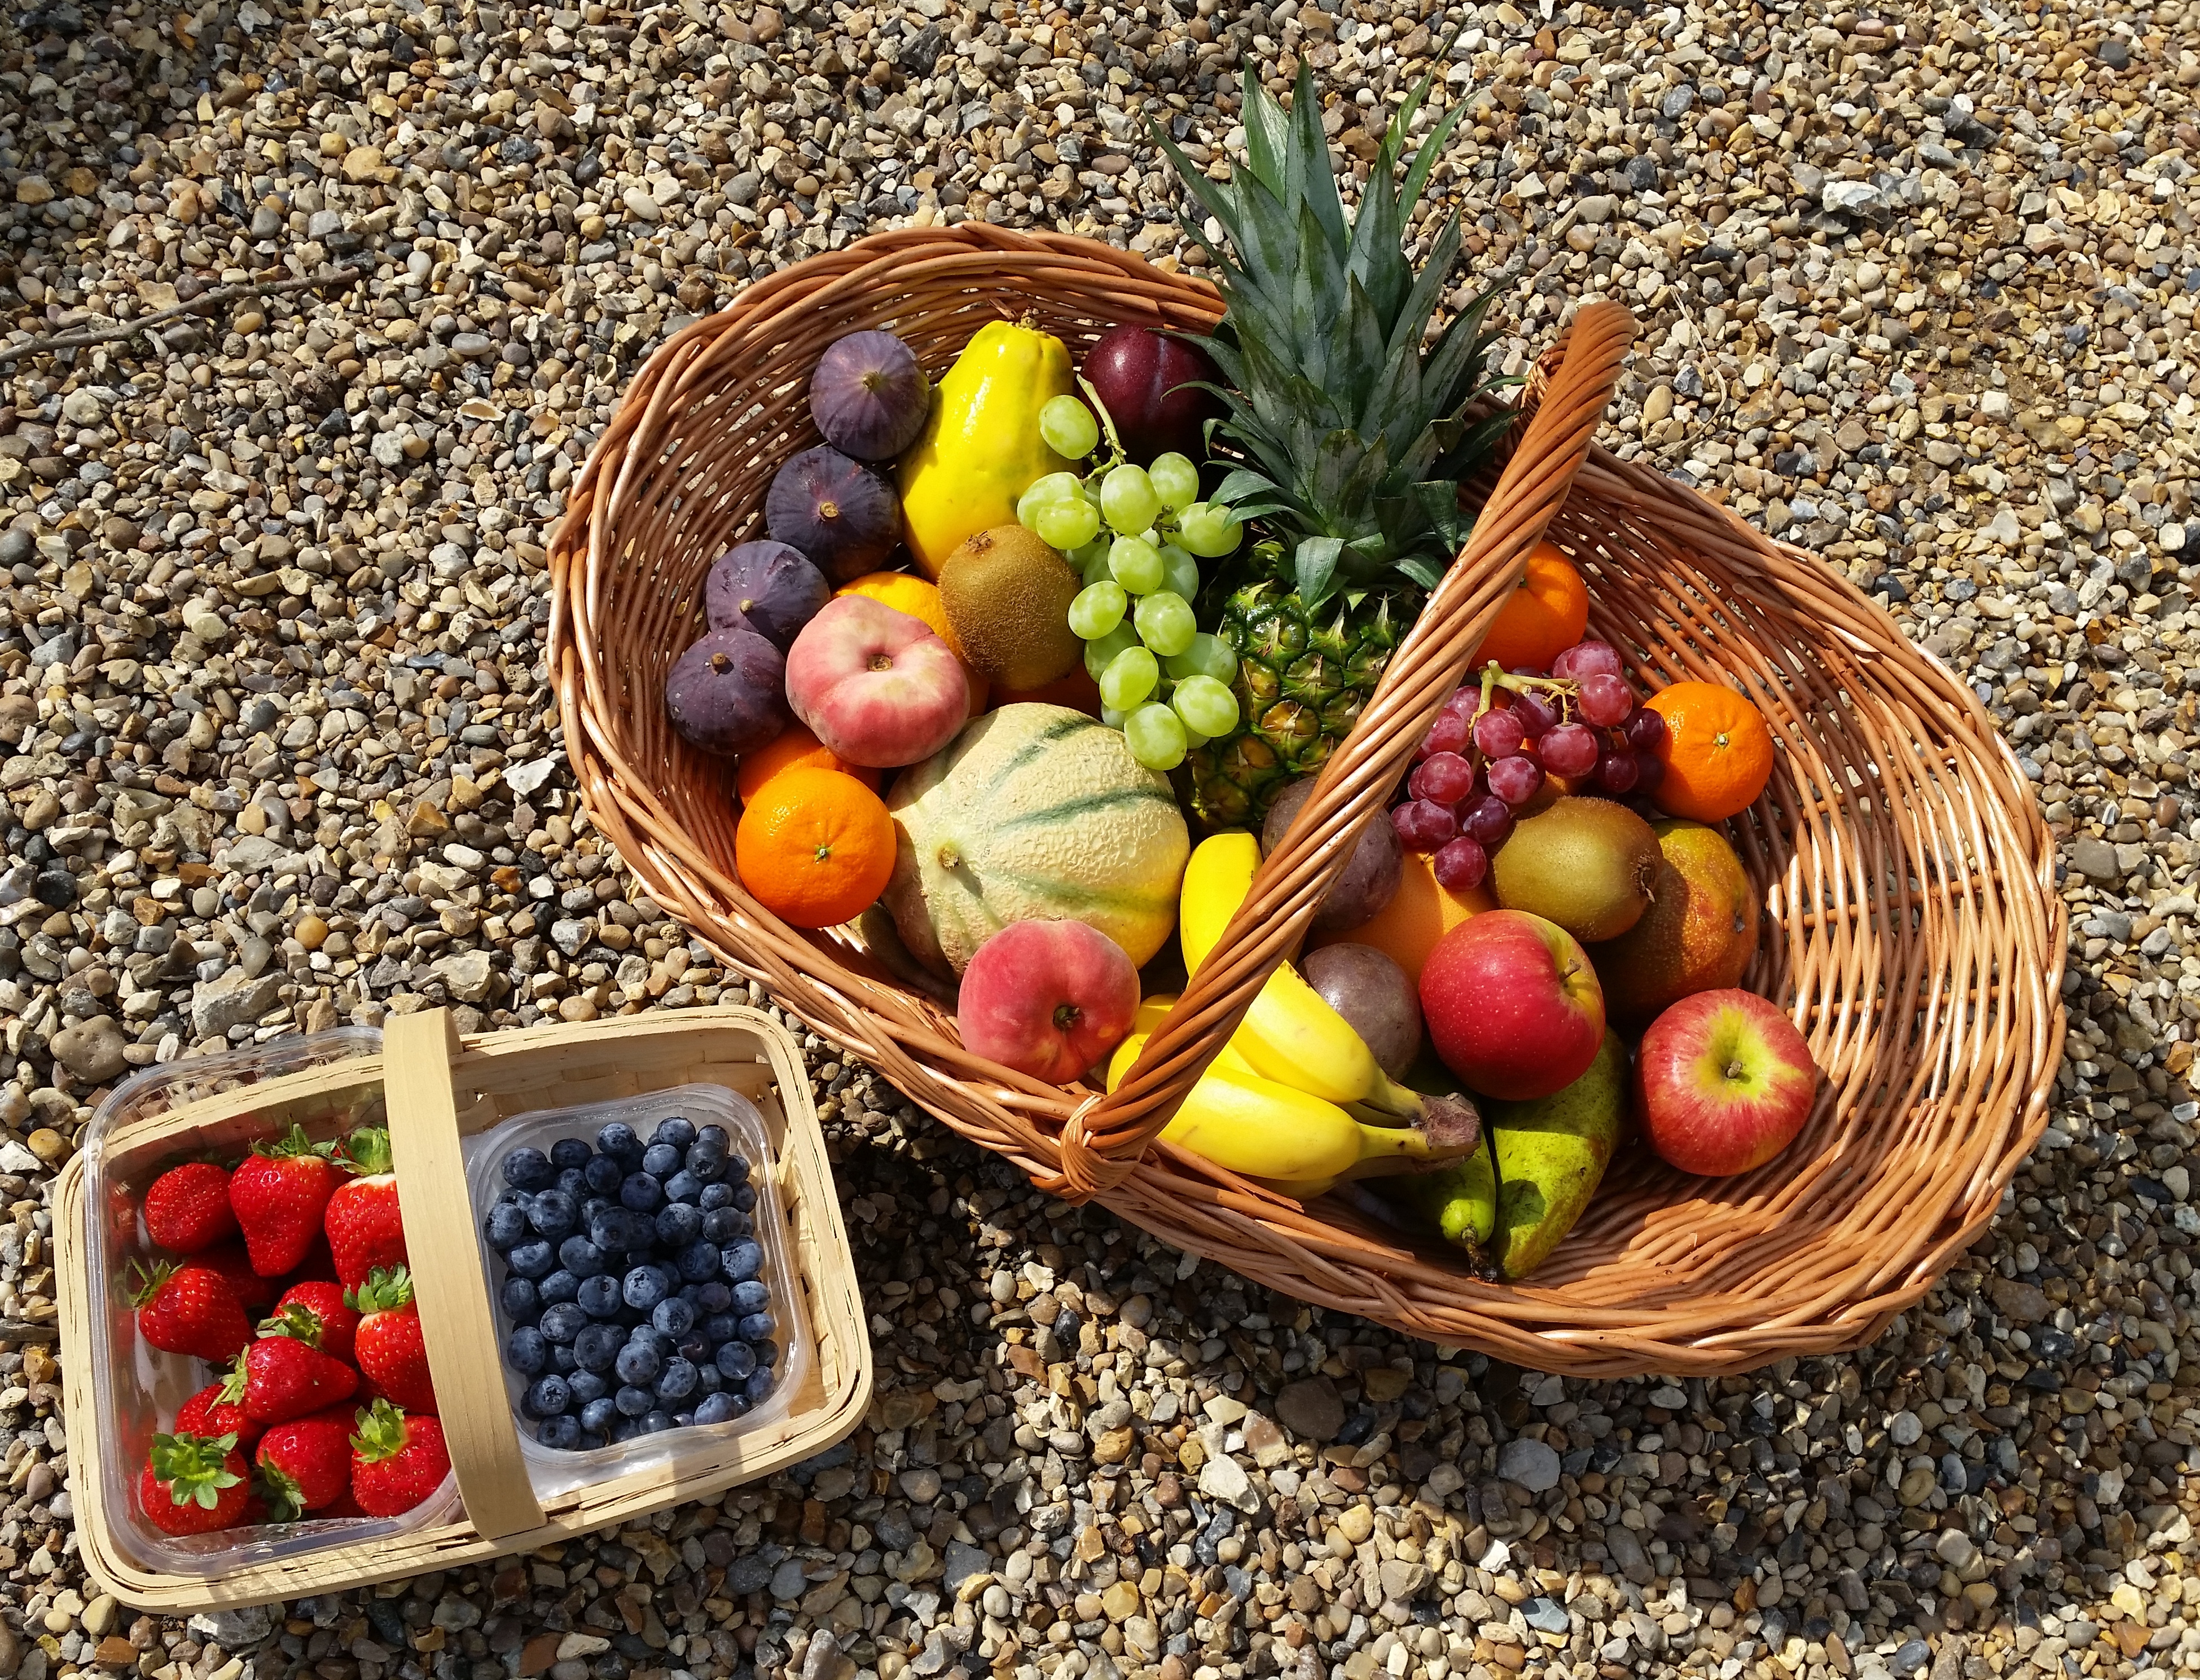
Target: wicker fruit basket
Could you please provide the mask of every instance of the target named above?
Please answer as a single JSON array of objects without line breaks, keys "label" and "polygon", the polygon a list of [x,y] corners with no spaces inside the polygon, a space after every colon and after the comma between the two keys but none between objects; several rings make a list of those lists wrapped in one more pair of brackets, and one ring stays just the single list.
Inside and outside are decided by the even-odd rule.
[{"label": "wicker fruit basket", "polygon": [[[783,1026],[755,1011],[728,1007],[459,1040],[442,1010],[394,1018],[382,1042],[277,1058],[247,1084],[184,1076],[173,1106],[121,1117],[73,1163],[57,1183],[55,1228],[64,1385],[70,1415],[102,1425],[72,1458],[79,1540],[87,1569],[100,1588],[141,1608],[184,1611],[277,1601],[536,1549],[769,1474],[832,1446],[860,1422],[870,1403],[870,1341],[820,1129],[797,1048]],[[149,1382],[133,1356],[140,1350],[133,1313],[90,1261],[102,1250],[93,1225],[134,1239],[143,1182],[180,1155],[207,1146],[227,1149],[295,1120],[313,1129],[329,1117],[337,1109],[372,1103],[389,1127],[421,1323],[458,1489],[421,1521],[322,1523],[216,1532],[161,1549],[132,1504],[155,1419],[173,1415],[184,1362],[172,1360]],[[790,1383],[750,1426],[674,1431],[611,1450],[619,1460],[579,1477],[570,1468],[605,1456],[524,1448],[513,1417],[469,1189],[464,1143],[524,1114],[699,1085],[739,1094],[760,1121],[773,1171],[758,1189],[778,1201],[795,1311],[810,1333],[786,1353]]]},{"label": "wicker fruit basket", "polygon": [[[1634,331],[1624,310],[1589,305],[1539,366],[1470,540],[1392,661],[1382,687],[1172,1016],[1112,1094],[1044,1087],[963,1052],[951,1017],[842,936],[793,931],[744,895],[733,865],[736,806],[729,769],[687,748],[664,720],[663,676],[699,626],[701,579],[724,547],[761,534],[760,500],[777,463],[816,440],[802,395],[815,358],[842,333],[890,327],[936,372],[983,322],[1027,309],[1076,348],[1117,321],[1202,330],[1220,313],[1213,288],[1093,242],[971,225],[881,235],[789,268],[674,338],[646,366],[576,483],[553,548],[552,659],[572,763],[591,814],[652,894],[737,968],[953,1127],[1067,1199],[1094,1198],[1161,1237],[1282,1292],[1544,1370],[1589,1375],[1723,1373],[1866,1341],[1978,1234],[2041,1129],[2063,1028],[2058,991],[2065,940],[2051,841],[2020,771],[1974,695],[1840,578],[1656,473],[1589,446]],[[1640,685],[1706,677],[1741,685],[1770,720],[1780,751],[1771,785],[1731,828],[1763,901],[1766,933],[1746,983],[1789,1008],[1828,1076],[1805,1134],[1770,1165],[1736,1179],[1697,1180],[1624,1156],[1570,1240],[1525,1285],[1477,1281],[1455,1252],[1419,1245],[1326,1199],[1301,1206],[1158,1140],[1156,1135],[1278,961],[1296,949],[1320,891],[1386,800],[1538,540],[1548,534],[1585,573],[1598,605],[1591,628],[1623,649]]]}]

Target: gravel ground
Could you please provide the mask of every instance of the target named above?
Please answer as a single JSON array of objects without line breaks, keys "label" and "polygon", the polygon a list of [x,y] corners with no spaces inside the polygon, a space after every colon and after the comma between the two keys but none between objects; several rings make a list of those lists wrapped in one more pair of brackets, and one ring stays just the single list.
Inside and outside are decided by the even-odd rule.
[{"label": "gravel ground", "polygon": [[0,279],[15,293],[8,339],[140,318],[239,280],[355,268],[357,283],[237,302],[86,352],[0,364],[0,780],[8,855],[0,884],[0,1680],[132,1669],[152,1678],[711,1680],[793,1669],[808,1680],[962,1673],[1490,1677],[1544,1665],[1573,1676],[2161,1675],[2200,1670],[2200,1574],[2193,1569],[2192,1038],[2200,1008],[2191,779],[2200,655],[2192,594],[2195,23],[2185,4],[1828,14],[1488,7],[1470,15],[1442,94],[1472,103],[1435,191],[1466,213],[1477,258],[1518,263],[1516,355],[1543,341],[1577,296],[1623,296],[1647,324],[1609,435],[1846,569],[2004,718],[2066,849],[2074,1025],[2051,1130],[1988,1237],[1871,1349],[1723,1382],[1574,1384],[1452,1356],[1252,1291],[1099,1213],[1046,1203],[810,1041],[880,1346],[878,1407],[849,1443],[798,1473],[554,1555],[266,1611],[161,1622],[93,1595],[73,1556],[66,1432],[50,1352],[45,1185],[104,1087],[152,1061],[448,1000],[471,1028],[742,995],[644,901],[580,818],[543,696],[544,545],[561,493],[642,355],[752,276],[899,219],[1050,223],[1185,262],[1140,108],[1213,158],[1232,148],[1234,67],[1315,67],[1339,150],[1355,159],[1444,25],[1400,5],[985,8],[439,5],[52,3],[0,29]]}]

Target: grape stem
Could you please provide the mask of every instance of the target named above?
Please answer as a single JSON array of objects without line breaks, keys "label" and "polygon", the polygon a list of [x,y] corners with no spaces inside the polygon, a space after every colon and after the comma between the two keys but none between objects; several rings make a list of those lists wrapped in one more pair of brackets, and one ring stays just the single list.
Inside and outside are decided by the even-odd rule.
[{"label": "grape stem", "polygon": [[1486,665],[1480,675],[1481,699],[1469,728],[1494,708],[1494,692],[1499,686],[1512,692],[1528,692],[1541,689],[1551,691],[1560,703],[1562,719],[1577,695],[1578,684],[1570,679],[1524,676],[1507,673],[1494,659]]},{"label": "grape stem", "polygon": [[1097,416],[1107,446],[1106,458],[1086,476],[1103,472],[1128,460],[1115,424],[1107,406],[1089,379],[1080,374],[1076,382],[1085,399]]}]

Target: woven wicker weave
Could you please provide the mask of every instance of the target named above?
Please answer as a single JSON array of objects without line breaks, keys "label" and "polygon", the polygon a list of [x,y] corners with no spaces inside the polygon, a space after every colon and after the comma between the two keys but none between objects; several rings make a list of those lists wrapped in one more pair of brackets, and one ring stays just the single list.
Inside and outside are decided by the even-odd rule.
[{"label": "woven wicker weave", "polygon": [[[1591,305],[1542,365],[1469,544],[1393,660],[1385,682],[1210,959],[1121,1088],[1109,1096],[1041,1086],[963,1053],[949,1017],[845,941],[791,930],[746,898],[734,878],[732,773],[678,741],[660,703],[664,673],[699,626],[699,583],[717,553],[758,532],[763,492],[780,460],[814,441],[804,393],[818,353],[846,331],[890,327],[937,373],[980,323],[1027,309],[1075,347],[1119,320],[1202,329],[1220,309],[1212,288],[1092,242],[968,225],[879,236],[781,272],[673,339],[647,365],[576,485],[553,548],[553,664],[571,761],[590,814],[653,896],[741,972],[958,1130],[1069,1199],[1091,1196],[1161,1236],[1280,1292],[1542,1369],[1583,1374],[1725,1372],[1866,1340],[1975,1237],[2041,1129],[2060,1044],[2063,926],[2050,840],[2017,767],[1974,697],[1842,580],[1662,476],[1589,447],[1634,330],[1624,310]],[[1596,630],[1622,648],[1644,686],[1694,675],[1741,685],[1770,718],[1781,751],[1766,796],[1731,827],[1764,903],[1764,937],[1746,983],[1790,1007],[1828,1077],[1805,1135],[1770,1166],[1735,1180],[1697,1181],[1624,1155],[1574,1234],[1525,1286],[1475,1281],[1453,1251],[1419,1244],[1328,1199],[1302,1208],[1154,1137],[1273,965],[1289,953],[1354,833],[1378,814],[1535,543],[1547,530],[1589,577]]]}]

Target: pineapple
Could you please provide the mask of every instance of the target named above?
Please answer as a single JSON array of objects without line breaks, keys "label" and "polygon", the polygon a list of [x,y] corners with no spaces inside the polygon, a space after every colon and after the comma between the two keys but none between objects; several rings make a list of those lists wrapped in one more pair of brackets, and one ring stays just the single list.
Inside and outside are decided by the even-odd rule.
[{"label": "pineapple", "polygon": [[1427,328],[1460,249],[1458,217],[1450,218],[1415,274],[1400,237],[1437,155],[1466,106],[1456,102],[1397,178],[1407,127],[1431,85],[1425,78],[1394,116],[1354,217],[1348,219],[1332,171],[1309,72],[1302,66],[1288,117],[1248,70],[1243,108],[1248,157],[1227,184],[1208,179],[1163,133],[1156,136],[1202,207],[1223,230],[1225,251],[1187,224],[1218,267],[1227,312],[1208,347],[1232,388],[1217,430],[1242,456],[1212,498],[1265,528],[1208,616],[1238,656],[1239,729],[1194,750],[1190,765],[1197,814],[1214,826],[1257,823],[1284,783],[1315,771],[1354,726],[1403,635],[1465,538],[1456,489],[1507,423],[1502,414],[1476,423],[1467,407],[1503,382],[1488,376],[1483,318],[1495,290],[1483,293],[1424,350]]}]

